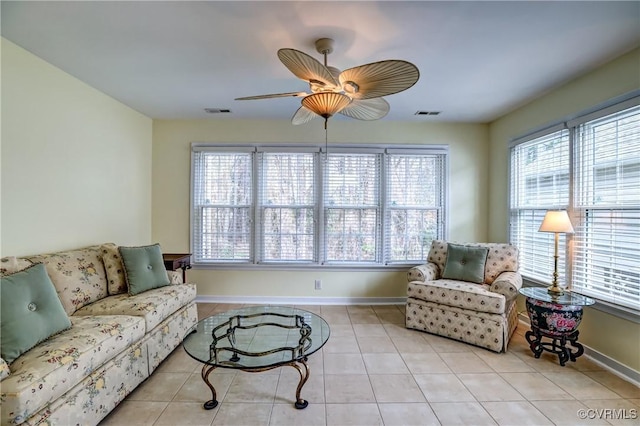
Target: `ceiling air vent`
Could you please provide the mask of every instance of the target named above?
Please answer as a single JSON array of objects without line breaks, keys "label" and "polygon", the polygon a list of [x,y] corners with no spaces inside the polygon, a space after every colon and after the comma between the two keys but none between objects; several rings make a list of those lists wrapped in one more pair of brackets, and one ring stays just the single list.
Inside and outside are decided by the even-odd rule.
[{"label": "ceiling air vent", "polygon": [[417,115],[423,115],[436,116],[440,114],[442,112],[438,111],[418,111],[414,114]]},{"label": "ceiling air vent", "polygon": [[204,110],[205,112],[210,114],[227,113],[231,113],[231,111],[230,109],[222,108],[205,108]]}]

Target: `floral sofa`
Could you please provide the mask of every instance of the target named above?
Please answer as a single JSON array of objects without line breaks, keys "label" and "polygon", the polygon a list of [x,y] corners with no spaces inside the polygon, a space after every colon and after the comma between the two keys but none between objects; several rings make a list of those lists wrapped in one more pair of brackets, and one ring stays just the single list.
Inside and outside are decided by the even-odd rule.
[{"label": "floral sofa", "polygon": [[127,291],[127,283],[117,246],[111,243],[69,251],[19,258],[7,257],[0,260],[4,280],[36,263],[43,263],[70,322],[71,327],[50,337],[16,358],[9,364],[0,358],[0,381],[1,425],[16,425],[20,424],[85,425],[96,424],[153,372],[156,367],[179,345],[188,331],[197,321],[197,309],[195,304],[196,284],[183,284],[181,274],[168,271],[167,285],[130,296]]},{"label": "floral sofa", "polygon": [[[447,267],[447,262],[451,260],[447,252],[450,245],[445,241],[436,240],[432,243],[426,264],[411,268],[408,272],[408,281],[406,311],[406,327],[431,333],[465,342],[497,352],[506,351],[509,340],[517,325],[516,297],[522,285],[522,279],[518,269],[518,248],[508,244],[486,243],[465,244],[465,247],[485,249],[486,260],[478,282],[470,282],[458,279],[442,278]],[[461,259],[463,269],[465,260]]]}]

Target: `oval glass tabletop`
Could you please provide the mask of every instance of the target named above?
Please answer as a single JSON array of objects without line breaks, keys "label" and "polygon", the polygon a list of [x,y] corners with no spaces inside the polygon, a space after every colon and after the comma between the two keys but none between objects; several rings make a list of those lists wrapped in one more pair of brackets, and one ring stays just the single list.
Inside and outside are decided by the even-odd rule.
[{"label": "oval glass tabletop", "polygon": [[183,346],[187,353],[193,358],[204,364],[217,367],[248,370],[267,369],[305,359],[318,350],[327,342],[330,332],[329,326],[325,320],[316,314],[304,310],[282,306],[255,306],[216,314],[200,321],[184,339]]}]

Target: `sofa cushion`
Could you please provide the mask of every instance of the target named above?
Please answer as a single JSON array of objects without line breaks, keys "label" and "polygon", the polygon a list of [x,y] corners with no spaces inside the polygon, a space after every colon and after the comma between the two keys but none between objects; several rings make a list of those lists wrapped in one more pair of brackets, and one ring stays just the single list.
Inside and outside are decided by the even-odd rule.
[{"label": "sofa cushion", "polygon": [[436,281],[422,282],[415,281],[408,283],[408,297],[444,305],[457,307],[474,311],[498,314],[505,313],[505,297],[500,294],[494,293],[489,290],[487,285],[480,285],[461,281],[441,279]]},{"label": "sofa cushion", "polygon": [[110,296],[100,301],[87,306],[77,311],[74,315],[78,316],[105,315],[130,315],[144,317],[147,331],[151,330],[175,312],[195,299],[196,295],[196,284],[180,284],[178,285],[171,285],[151,290],[132,296],[125,294]]},{"label": "sofa cushion", "polygon": [[29,259],[17,258],[15,256],[3,257],[5,258],[0,259],[0,276],[9,275],[27,268],[33,264]]},{"label": "sofa cushion", "polygon": [[11,366],[12,374],[2,381],[2,424],[19,424],[51,402],[68,391],[105,363],[142,338],[145,332],[144,322],[141,318],[129,316],[98,316],[94,317],[71,317],[72,327],[40,344],[17,359]]},{"label": "sofa cushion", "polygon": [[59,299],[43,264],[35,264],[22,271],[3,277],[0,288],[0,350],[2,358],[10,364],[18,357],[49,337],[69,328],[71,323]]},{"label": "sofa cushion", "polygon": [[8,364],[4,359],[0,358],[0,381],[3,380],[10,375],[10,369]]},{"label": "sofa cushion", "polygon": [[455,244],[448,244],[447,253],[447,258],[442,276],[443,278],[477,283],[479,284],[483,283],[486,260],[488,252],[488,248],[467,246]]},{"label": "sofa cushion", "polygon": [[33,256],[28,259],[34,262],[41,262],[45,264],[49,276],[55,287],[64,308],[68,315],[72,315],[77,309],[107,296],[107,281],[100,246],[93,246],[71,251]]},{"label": "sofa cushion", "polygon": [[170,284],[162,256],[161,249],[159,243],[154,245],[138,247],[119,247],[119,251],[123,262],[129,295],[135,295],[146,291],[152,289],[168,285]]},{"label": "sofa cushion", "polygon": [[102,257],[108,282],[108,294],[112,295],[124,293],[128,291],[122,259],[118,249],[118,246],[112,243],[106,243],[101,246]]}]

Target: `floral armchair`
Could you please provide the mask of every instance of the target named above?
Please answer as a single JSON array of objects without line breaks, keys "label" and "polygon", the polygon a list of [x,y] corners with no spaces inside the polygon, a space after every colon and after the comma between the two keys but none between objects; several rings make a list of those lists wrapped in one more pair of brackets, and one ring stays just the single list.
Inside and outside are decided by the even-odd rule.
[{"label": "floral armchair", "polygon": [[431,333],[465,342],[497,352],[506,351],[509,340],[517,325],[516,297],[522,285],[522,279],[518,269],[518,248],[509,244],[487,243],[477,243],[461,245],[450,244],[445,241],[435,240],[432,244],[426,264],[411,268],[408,272],[408,279],[406,313],[406,327]]}]

